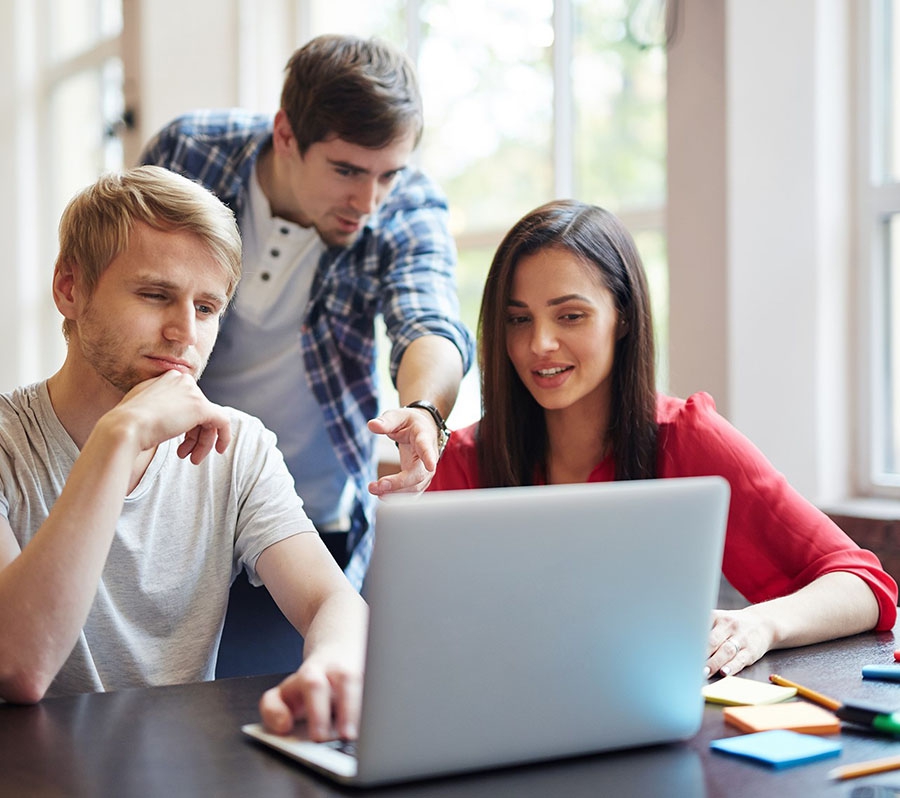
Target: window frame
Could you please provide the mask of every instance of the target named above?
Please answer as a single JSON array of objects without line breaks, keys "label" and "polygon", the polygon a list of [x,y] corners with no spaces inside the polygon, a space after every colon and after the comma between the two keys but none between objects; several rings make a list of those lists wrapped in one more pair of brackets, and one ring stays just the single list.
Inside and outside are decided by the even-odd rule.
[{"label": "window frame", "polygon": [[890,316],[887,300],[889,283],[887,254],[889,242],[886,223],[894,214],[900,214],[900,179],[888,180],[886,168],[886,106],[887,71],[884,9],[887,0],[867,0],[857,4],[857,148],[857,238],[856,255],[858,267],[857,296],[858,339],[860,353],[857,380],[858,389],[856,486],[859,495],[900,499],[900,470],[890,473],[885,467],[888,442],[893,427],[900,424],[900,418],[892,420],[888,399],[889,382],[888,361],[890,354],[889,332]]}]

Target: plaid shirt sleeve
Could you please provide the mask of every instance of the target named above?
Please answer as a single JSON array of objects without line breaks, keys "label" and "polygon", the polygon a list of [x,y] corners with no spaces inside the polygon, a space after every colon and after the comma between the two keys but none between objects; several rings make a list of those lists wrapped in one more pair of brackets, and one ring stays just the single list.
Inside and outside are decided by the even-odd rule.
[{"label": "plaid shirt sleeve", "polygon": [[413,173],[396,200],[388,202],[383,209],[385,223],[381,233],[382,249],[380,255],[384,267],[381,309],[392,345],[390,366],[391,378],[395,381],[402,355],[413,340],[424,335],[438,335],[448,338],[459,350],[463,363],[464,373],[468,371],[473,357],[474,345],[471,334],[459,320],[459,306],[455,274],[456,248],[448,228],[448,209],[445,201],[422,173]]},{"label": "plaid shirt sleeve", "polygon": [[271,118],[260,114],[252,114],[240,109],[195,111],[178,117],[157,133],[146,146],[140,157],[140,163],[162,166],[196,181],[218,196],[239,217],[244,203],[253,165],[261,149],[271,136]]}]

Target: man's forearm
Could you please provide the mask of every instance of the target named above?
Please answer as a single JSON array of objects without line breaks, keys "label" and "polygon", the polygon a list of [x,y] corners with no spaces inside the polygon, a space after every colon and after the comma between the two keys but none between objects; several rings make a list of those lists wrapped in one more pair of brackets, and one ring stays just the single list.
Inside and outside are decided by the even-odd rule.
[{"label": "man's forearm", "polygon": [[414,340],[404,352],[397,374],[397,387],[401,407],[418,400],[428,401],[435,405],[446,420],[453,408],[463,375],[463,360],[455,344],[443,336],[429,335]]}]

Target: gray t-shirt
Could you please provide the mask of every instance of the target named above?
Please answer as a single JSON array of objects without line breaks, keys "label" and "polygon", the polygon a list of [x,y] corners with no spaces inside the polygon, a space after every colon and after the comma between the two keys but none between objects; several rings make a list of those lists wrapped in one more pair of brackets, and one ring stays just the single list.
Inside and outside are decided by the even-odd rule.
[{"label": "gray t-shirt", "polygon": [[[49,696],[212,679],[231,582],[244,567],[253,585],[261,584],[254,567],[259,554],[270,545],[300,532],[316,531],[305,513],[273,436],[256,418],[230,409],[233,437],[225,453],[212,452],[199,466],[176,456],[177,438],[160,445],[141,481],[126,498],[90,613],[75,648],[48,691]],[[79,451],[52,409],[45,381],[0,396],[0,507],[22,549],[32,539],[60,494]]]}]

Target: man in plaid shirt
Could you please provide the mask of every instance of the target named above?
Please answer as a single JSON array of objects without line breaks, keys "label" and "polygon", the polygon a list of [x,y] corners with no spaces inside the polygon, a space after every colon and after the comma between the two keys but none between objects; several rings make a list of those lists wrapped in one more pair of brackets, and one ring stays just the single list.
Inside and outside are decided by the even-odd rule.
[{"label": "man in plaid shirt", "polygon": [[[359,589],[371,554],[374,498],[392,492],[419,492],[429,484],[446,434],[442,419],[449,414],[473,353],[472,337],[460,321],[455,282],[455,247],[447,226],[447,201],[428,178],[408,165],[423,128],[421,100],[413,67],[404,55],[381,42],[345,36],[322,36],[296,51],[288,63],[280,108],[274,119],[237,110],[196,112],[178,118],[157,134],[144,151],[142,162],[164,166],[202,183],[235,211],[244,243],[244,279],[228,313],[200,387],[212,401],[256,414],[276,435],[307,511],[338,560]],[[399,393],[401,408],[379,412],[374,321],[382,313],[391,344],[390,371]],[[399,446],[400,472],[376,480],[374,433],[386,435]]]}]

